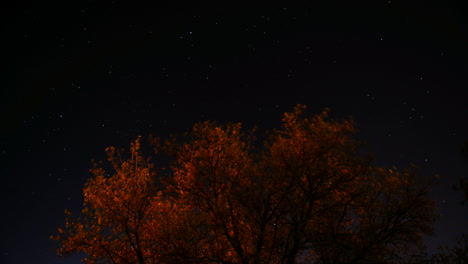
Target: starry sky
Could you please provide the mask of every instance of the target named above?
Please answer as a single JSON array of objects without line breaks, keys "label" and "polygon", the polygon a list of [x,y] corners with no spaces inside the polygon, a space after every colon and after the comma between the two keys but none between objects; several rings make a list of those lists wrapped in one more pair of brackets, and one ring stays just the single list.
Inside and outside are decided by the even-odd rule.
[{"label": "starry sky", "polygon": [[377,1],[359,3],[319,5],[300,1],[297,6],[260,6],[228,5],[222,1],[215,5],[163,4],[156,6],[130,1],[40,1],[20,3],[3,18],[2,33],[4,49],[1,93],[0,172],[2,179],[1,205],[2,213],[0,263],[79,263],[78,256],[63,260],[54,254],[55,242],[48,240],[64,222],[64,209],[79,212],[82,205],[82,187],[90,175],[91,159],[104,160],[107,146],[125,147],[137,136],[151,133],[162,137],[189,130],[194,123],[207,120],[242,122],[246,128],[270,129],[279,125],[281,114],[292,109],[298,103],[307,105],[310,112],[317,113],[329,106],[333,118],[353,117],[360,131],[357,137],[369,143],[367,150],[376,154],[377,165],[405,168],[412,162],[419,166],[424,177],[441,174],[440,183],[431,189],[431,195],[437,199],[441,216],[434,236],[426,238],[430,251],[439,245],[449,245],[463,232],[468,232],[468,207],[459,205],[464,195],[451,189],[459,177],[468,176],[468,160],[460,154],[460,147],[468,137],[468,15],[453,1]]}]

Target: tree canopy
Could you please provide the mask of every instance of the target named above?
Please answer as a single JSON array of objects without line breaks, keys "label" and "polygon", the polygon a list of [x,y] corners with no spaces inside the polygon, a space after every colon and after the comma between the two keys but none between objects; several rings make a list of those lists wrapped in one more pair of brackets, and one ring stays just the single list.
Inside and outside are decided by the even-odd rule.
[{"label": "tree canopy", "polygon": [[427,197],[428,182],[419,177],[415,165],[403,170],[374,167],[370,158],[362,157],[359,144],[355,138],[356,129],[351,119],[337,121],[328,118],[328,109],[317,115],[310,115],[301,104],[292,111],[283,115],[281,127],[270,132],[263,145],[257,143],[253,131],[243,131],[241,124],[220,124],[210,121],[195,124],[192,130],[180,138],[174,137],[168,140],[152,140],[155,150],[173,157],[168,165],[155,167],[155,158],[143,157],[140,137],[131,143],[129,153],[107,147],[108,161],[112,168],[105,171],[103,163],[95,164],[91,171],[93,175],[84,186],[84,208],[78,217],[68,216],[65,229],[59,228],[59,235],[52,237],[60,243],[58,253],[64,256],[78,252],[86,253],[86,263],[321,263],[403,263],[406,257],[423,247],[422,235],[431,233],[435,216],[434,201]]}]

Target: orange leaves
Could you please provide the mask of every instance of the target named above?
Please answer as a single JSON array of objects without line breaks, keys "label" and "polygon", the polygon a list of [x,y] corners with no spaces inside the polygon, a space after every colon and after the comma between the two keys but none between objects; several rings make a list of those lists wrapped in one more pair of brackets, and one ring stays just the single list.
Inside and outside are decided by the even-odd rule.
[{"label": "orange leaves", "polygon": [[329,110],[325,109],[320,115],[307,116],[305,106],[297,105],[292,112],[283,115],[281,128],[273,131],[262,148],[254,142],[253,132],[244,133],[240,123],[220,125],[214,122],[198,123],[180,140],[174,136],[164,143],[151,137],[159,156],[163,149],[173,157],[169,167],[160,169],[162,175],[156,175],[153,163],[143,156],[140,136],[131,143],[128,153],[110,147],[106,149],[111,170],[105,170],[102,164],[95,164],[91,171],[94,176],[88,180],[84,188],[84,208],[79,218],[68,217],[66,228],[58,230],[59,235],[55,239],[61,242],[60,253],[85,252],[88,256],[87,263],[109,262],[113,263],[294,263],[305,254],[315,254],[310,259],[326,262],[358,263],[371,260],[370,254],[393,252],[389,245],[405,246],[409,243],[420,240],[417,235],[426,231],[431,223],[431,202],[424,197],[425,186],[416,184],[414,171],[399,172],[396,168],[387,169],[371,167],[369,161],[356,155],[357,143],[351,135],[356,132],[352,120],[335,121],[328,118]]},{"label": "orange leaves", "polygon": [[147,220],[146,213],[150,199],[154,195],[152,183],[154,175],[151,163],[144,159],[141,152],[139,138],[131,144],[129,159],[124,160],[122,152],[112,147],[106,149],[108,153],[108,161],[113,166],[114,172],[107,172],[96,164],[91,171],[94,175],[86,184],[84,190],[84,207],[81,217],[67,220],[67,232],[58,232],[62,235],[58,239],[62,242],[61,252],[83,252],[89,255],[88,262],[92,263],[102,258],[114,263],[120,263],[110,258],[118,258],[125,254],[132,259],[138,259],[141,254],[140,246],[147,243],[139,238],[143,232],[149,232],[141,228]]}]

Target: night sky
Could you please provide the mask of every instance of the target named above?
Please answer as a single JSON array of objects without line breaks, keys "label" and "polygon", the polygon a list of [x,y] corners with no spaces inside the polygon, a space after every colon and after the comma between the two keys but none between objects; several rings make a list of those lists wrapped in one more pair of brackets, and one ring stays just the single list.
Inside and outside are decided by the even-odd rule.
[{"label": "night sky", "polygon": [[127,147],[138,134],[164,136],[189,130],[194,123],[207,120],[242,122],[247,129],[257,126],[261,131],[279,126],[282,114],[299,103],[307,105],[310,112],[319,113],[328,106],[334,118],[353,117],[360,131],[357,137],[369,143],[367,150],[376,154],[377,165],[405,168],[412,162],[419,166],[424,177],[441,174],[440,183],[431,189],[431,195],[437,199],[441,215],[434,237],[426,238],[431,251],[438,245],[449,245],[463,232],[468,232],[468,207],[460,206],[464,194],[451,189],[461,176],[468,177],[468,160],[460,154],[460,147],[468,138],[468,16],[466,10],[448,0],[433,4],[428,1],[373,1],[372,5],[355,3],[325,6],[307,3],[297,6],[231,6],[226,4],[189,6],[182,4],[152,6],[130,1],[45,1],[25,2],[4,16],[2,28],[3,60],[1,100],[0,164],[2,213],[0,263],[79,263],[78,256],[62,260],[53,252],[57,244],[49,239],[64,222],[64,209],[78,212],[82,208],[82,186],[90,175],[91,159],[104,160],[107,146]]}]

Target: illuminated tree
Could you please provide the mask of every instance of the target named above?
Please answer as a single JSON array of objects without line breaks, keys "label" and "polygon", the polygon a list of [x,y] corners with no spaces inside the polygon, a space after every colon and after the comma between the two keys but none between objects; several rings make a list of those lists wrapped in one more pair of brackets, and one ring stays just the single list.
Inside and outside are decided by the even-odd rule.
[{"label": "illuminated tree", "polygon": [[358,144],[353,136],[356,131],[351,120],[337,121],[329,119],[327,110],[317,116],[307,116],[304,106],[299,105],[290,113],[284,113],[281,128],[272,131],[262,148],[255,144],[254,131],[244,132],[240,124],[219,125],[214,122],[197,123],[182,139],[172,138],[162,146],[173,159],[164,169],[164,177],[155,175],[152,163],[141,155],[139,139],[131,144],[131,157],[127,160],[122,159],[113,148],[108,148],[109,160],[116,172],[108,177],[104,169],[95,167],[92,171],[95,176],[84,186],[85,202],[82,217],[67,222],[67,228],[54,238],[61,242],[59,253],[83,252],[89,254],[88,263],[330,263],[390,263],[395,262],[422,242],[421,235],[430,233],[434,217],[433,202],[426,197],[427,184],[418,180],[414,169],[399,172],[396,168],[386,169],[373,167],[369,159],[358,156]]},{"label": "illuminated tree", "polygon": [[[72,218],[69,211],[65,230],[59,228],[59,235],[52,238],[61,242],[58,253],[63,256],[78,252],[84,253],[89,256],[84,260],[88,263],[157,263],[168,259],[175,260],[183,258],[183,252],[190,250],[191,232],[186,232],[197,219],[188,219],[186,208],[181,204],[175,204],[170,200],[163,197],[162,192],[157,192],[155,184],[155,174],[151,160],[143,158],[141,151],[140,138],[131,143],[129,158],[125,159],[123,151],[118,151],[112,147],[106,149],[108,156],[108,161],[112,168],[108,172],[102,168],[102,164],[95,164],[91,172],[95,176],[89,179],[84,188],[84,208],[79,218]],[[184,232],[185,236],[183,240],[179,236],[177,245],[171,244],[178,232]],[[175,252],[179,253],[176,259]]]},{"label": "illuminated tree", "polygon": [[125,161],[114,148],[107,148],[108,159],[114,170],[114,174],[109,177],[105,170],[96,164],[91,171],[95,176],[89,179],[84,189],[84,208],[80,217],[76,219],[68,218],[65,231],[59,229],[59,235],[54,238],[62,242],[61,247],[58,252],[63,255],[75,252],[82,252],[90,256],[86,259],[88,263],[143,263],[147,257],[149,250],[153,254],[158,254],[158,250],[148,243],[147,232],[151,222],[149,209],[157,197],[154,192],[152,182],[154,175],[151,164],[144,160],[140,152],[139,139],[131,144],[131,157]]}]

